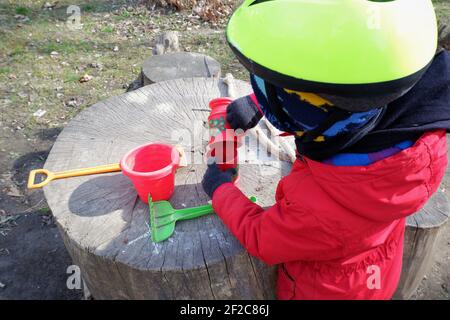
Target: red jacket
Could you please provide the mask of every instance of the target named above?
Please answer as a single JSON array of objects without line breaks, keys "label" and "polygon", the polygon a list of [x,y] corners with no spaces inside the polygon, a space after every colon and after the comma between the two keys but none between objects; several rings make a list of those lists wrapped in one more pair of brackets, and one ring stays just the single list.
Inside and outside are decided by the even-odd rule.
[{"label": "red jacket", "polygon": [[411,148],[368,166],[339,167],[324,164],[307,159],[294,163],[291,173],[280,181],[277,188],[275,205],[266,210],[251,202],[237,187],[230,183],[221,186],[213,193],[213,206],[216,212],[245,248],[254,256],[271,265],[279,263],[277,293],[279,299],[390,299],[397,287],[401,271],[405,222],[405,217],[418,211],[438,188],[447,166],[447,144],[444,130],[424,134]]}]

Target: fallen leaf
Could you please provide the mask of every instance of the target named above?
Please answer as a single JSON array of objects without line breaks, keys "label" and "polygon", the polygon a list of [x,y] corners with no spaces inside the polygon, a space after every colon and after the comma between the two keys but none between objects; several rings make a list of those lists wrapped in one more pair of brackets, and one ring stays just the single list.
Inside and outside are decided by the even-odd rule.
[{"label": "fallen leaf", "polygon": [[93,68],[101,70],[103,69],[103,65],[102,63],[94,62],[92,64],[91,62],[88,66],[91,68]]},{"label": "fallen leaf", "polygon": [[26,22],[30,20],[29,17],[22,15],[18,14],[13,17],[17,20],[18,20],[23,23],[24,22]]},{"label": "fallen leaf", "polygon": [[77,99],[76,98],[73,98],[69,99],[69,100],[65,102],[65,105],[70,107],[74,107],[74,108],[78,106],[79,104]]},{"label": "fallen leaf", "polygon": [[46,114],[47,111],[45,110],[40,109],[35,112],[33,114],[34,117],[39,118]]},{"label": "fallen leaf", "polygon": [[82,76],[79,80],[80,83],[84,83],[89,81],[93,79],[93,77],[87,74],[86,74]]},{"label": "fallen leaf", "polygon": [[46,1],[42,7],[43,10],[47,10],[51,11],[52,10],[56,7],[59,2],[60,1],[56,1],[53,3],[47,2]]}]

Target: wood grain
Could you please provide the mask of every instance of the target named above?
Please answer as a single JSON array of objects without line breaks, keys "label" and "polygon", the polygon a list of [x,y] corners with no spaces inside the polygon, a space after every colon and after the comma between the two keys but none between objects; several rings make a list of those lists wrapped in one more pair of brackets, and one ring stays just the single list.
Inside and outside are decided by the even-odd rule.
[{"label": "wood grain", "polygon": [[[177,223],[174,235],[167,241],[157,244],[153,243],[149,235],[149,207],[139,200],[129,180],[120,173],[115,173],[55,181],[44,189],[45,194],[74,263],[80,266],[85,281],[93,297],[100,299],[251,299],[274,298],[274,284],[266,281],[273,281],[275,269],[267,267],[257,268],[261,264],[251,258],[216,215]],[[176,209],[201,205],[209,201],[200,184],[206,165],[202,163],[193,163],[192,159],[202,160],[202,154],[208,141],[208,132],[206,126],[207,112],[194,110],[206,109],[210,99],[226,95],[227,87],[218,79],[190,78],[157,83],[98,103],[79,114],[60,134],[45,164],[45,169],[56,170],[74,169],[87,166],[118,162],[127,151],[141,144],[152,142],[179,144],[188,152],[188,167],[180,169],[177,174],[175,191],[170,201]],[[247,195],[256,195],[261,206],[270,206],[273,202],[276,184],[281,176],[289,171],[290,164],[279,162],[269,157],[263,162],[249,161],[241,165],[241,188]],[[250,93],[250,87],[246,82],[236,81],[237,96]],[[241,152],[249,151],[252,147],[249,143]]]},{"label": "wood grain", "polygon": [[[97,299],[273,299],[275,295],[275,269],[249,256],[216,215],[206,216],[195,220],[179,222],[172,238],[160,244],[153,243],[150,239],[148,206],[139,200],[129,180],[119,173],[54,181],[43,189],[67,248],[75,264],[80,266],[84,279],[93,297]],[[187,154],[188,166],[179,170],[176,179],[176,189],[171,201],[175,209],[200,205],[209,201],[200,184],[206,165],[193,160],[202,159],[208,137],[206,126],[207,106],[210,99],[227,95],[227,86],[219,79],[190,78],[157,83],[98,103],[80,113],[60,134],[45,164],[46,169],[58,171],[118,162],[128,150],[144,143],[159,142],[182,145]],[[409,218],[406,228],[403,273],[396,297],[409,298],[432,263],[434,246],[438,238],[440,228],[448,219],[449,210],[448,199],[439,190],[420,212]],[[261,206],[273,205],[275,189],[280,178],[289,172],[291,164],[267,155],[247,136],[244,146],[240,148],[240,159],[245,159],[240,168],[240,187],[246,195],[256,195]],[[236,80],[237,97],[250,93],[250,85]],[[259,153],[259,159],[248,157]]]},{"label": "wood grain", "polygon": [[153,83],[175,79],[195,77],[203,77],[208,78],[210,77],[219,78],[221,74],[221,66],[216,60],[208,56],[198,53],[178,52],[176,53],[172,53],[153,56],[144,61],[141,73],[143,85],[148,85]]},{"label": "wood grain", "polygon": [[403,259],[402,272],[398,288],[394,296],[395,299],[409,299],[415,292],[423,278],[429,270],[434,260],[435,250],[437,244],[440,238],[440,232],[444,224],[448,222],[448,218],[450,210],[449,202],[447,196],[440,188],[430,199],[426,204],[423,209],[414,215],[408,217],[405,232],[405,237]]}]

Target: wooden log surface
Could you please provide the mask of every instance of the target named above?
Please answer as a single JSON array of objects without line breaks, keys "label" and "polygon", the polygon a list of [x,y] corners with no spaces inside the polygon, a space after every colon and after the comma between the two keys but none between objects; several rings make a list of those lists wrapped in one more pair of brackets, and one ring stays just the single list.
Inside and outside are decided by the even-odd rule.
[{"label": "wooden log surface", "polygon": [[[75,263],[80,266],[83,277],[93,297],[99,299],[274,299],[275,270],[250,257],[216,215],[212,215],[189,221],[178,222],[173,237],[159,244],[152,243],[149,232],[149,217],[148,206],[139,200],[129,180],[120,173],[115,173],[54,181],[43,189],[67,248]],[[201,205],[209,201],[200,184],[206,165],[192,160],[192,156],[201,159],[208,140],[206,125],[208,102],[213,98],[227,95],[227,86],[217,79],[191,78],[157,83],[98,103],[85,110],[72,120],[59,136],[46,161],[45,168],[54,171],[65,170],[118,162],[127,151],[139,145],[151,142],[179,144],[187,151],[189,166],[177,171],[175,192],[170,201],[176,209]],[[266,206],[273,204],[276,185],[282,174],[287,174],[291,165],[287,162],[279,162],[270,156],[258,163],[245,163],[240,166],[241,181],[240,188],[248,195],[256,195],[259,205]],[[237,96],[250,93],[250,84],[236,80]],[[249,143],[240,150],[254,148]]]},{"label": "wooden log surface", "polygon": [[414,293],[422,280],[429,270],[434,261],[435,252],[437,244],[440,239],[441,231],[444,224],[448,222],[448,218],[450,211],[449,201],[443,189],[440,188],[430,199],[426,204],[424,208],[414,215],[408,217],[406,224],[403,259],[402,272],[399,284],[394,297],[396,299],[409,299]]},{"label": "wooden log surface", "polygon": [[202,77],[208,78],[210,77],[219,78],[221,74],[221,66],[216,60],[206,55],[197,53],[181,52],[173,53],[159,55],[155,55],[144,61],[141,74],[142,74],[142,81],[143,85],[147,85],[158,82],[181,78]]},{"label": "wooden log surface", "polygon": [[[173,237],[157,245],[150,240],[148,206],[139,200],[129,180],[119,173],[54,181],[43,189],[67,248],[75,263],[80,266],[85,281],[95,299],[269,299],[275,296],[275,269],[251,258],[215,215],[178,223]],[[98,103],[79,114],[60,134],[45,164],[46,169],[57,171],[118,162],[127,151],[141,144],[152,142],[161,142],[182,145],[188,152],[189,167],[178,170],[175,192],[170,201],[176,209],[204,204],[209,201],[200,184],[206,165],[198,162],[206,146],[208,134],[206,128],[207,106],[210,99],[227,95],[227,86],[219,79],[190,78],[157,83]],[[442,191],[438,191],[420,212],[408,218],[405,234],[405,245],[402,277],[396,297],[409,298],[428,269],[433,257],[433,248],[438,238],[440,227],[447,221],[449,210],[448,201]],[[290,162],[279,162],[275,156],[266,156],[259,160],[241,164],[240,188],[248,195],[256,195],[261,206],[272,206],[278,180],[290,170]],[[236,80],[237,97],[250,93],[250,85]],[[261,152],[258,147],[248,141],[240,151]]]}]

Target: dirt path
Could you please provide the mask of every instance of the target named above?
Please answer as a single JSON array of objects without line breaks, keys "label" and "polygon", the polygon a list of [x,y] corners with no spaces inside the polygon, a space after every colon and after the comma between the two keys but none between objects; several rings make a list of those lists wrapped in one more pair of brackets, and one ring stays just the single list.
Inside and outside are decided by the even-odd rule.
[{"label": "dirt path", "polygon": [[83,295],[82,290],[69,290],[66,285],[67,277],[67,269],[72,263],[58,232],[57,227],[53,224],[47,225],[42,222],[42,218],[37,214],[31,214],[20,217],[17,221],[18,225],[9,234],[1,246],[7,248],[9,253],[0,259],[0,280],[5,286],[0,292],[0,299],[81,299]]}]

